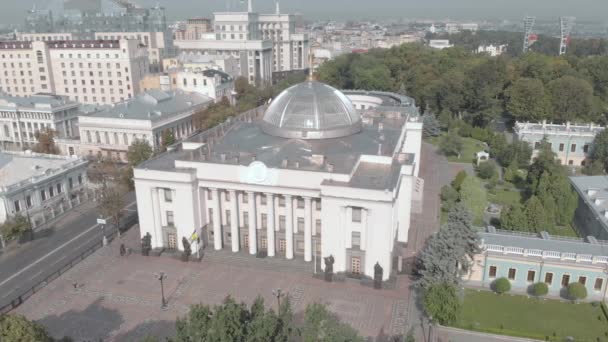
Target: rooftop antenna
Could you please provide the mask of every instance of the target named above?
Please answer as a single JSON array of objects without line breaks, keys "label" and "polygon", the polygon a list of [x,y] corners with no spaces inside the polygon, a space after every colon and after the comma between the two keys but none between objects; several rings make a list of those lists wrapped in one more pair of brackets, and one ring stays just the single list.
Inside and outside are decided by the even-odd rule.
[{"label": "rooftop antenna", "polygon": [[249,13],[253,12],[252,0],[248,0],[248,11]]},{"label": "rooftop antenna", "polygon": [[280,14],[280,9],[279,0],[275,0],[275,10],[277,15]]}]

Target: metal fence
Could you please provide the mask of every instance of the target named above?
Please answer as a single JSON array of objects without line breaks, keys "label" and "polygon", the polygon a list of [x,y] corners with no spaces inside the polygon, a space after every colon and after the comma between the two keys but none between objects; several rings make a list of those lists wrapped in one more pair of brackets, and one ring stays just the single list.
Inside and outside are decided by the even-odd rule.
[{"label": "metal fence", "polygon": [[[92,254],[104,245],[101,240],[93,244],[83,252],[62,264],[57,264],[57,267],[53,269],[47,269],[47,276],[45,277],[34,285],[23,290],[19,293],[14,295],[10,302],[1,306],[0,307],[0,314],[4,314],[8,313],[22,304],[26,300],[63,274]],[[120,231],[124,232],[139,221],[136,212],[123,218],[120,224]],[[109,243],[114,239],[117,234],[117,230],[114,227],[106,237]]]}]

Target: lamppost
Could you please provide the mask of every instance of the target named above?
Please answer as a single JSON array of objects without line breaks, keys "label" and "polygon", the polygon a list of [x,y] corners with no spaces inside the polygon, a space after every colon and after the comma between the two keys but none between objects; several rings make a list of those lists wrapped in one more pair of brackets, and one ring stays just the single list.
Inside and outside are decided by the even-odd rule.
[{"label": "lamppost", "polygon": [[164,281],[167,277],[167,276],[164,272],[154,273],[155,278],[159,280],[160,281],[161,289],[161,309],[166,309],[167,305],[166,306],[166,301],[164,295],[164,288],[163,279]]},{"label": "lamppost", "polygon": [[105,246],[106,246],[108,242],[105,233],[105,226],[107,223],[106,219],[100,217],[97,219],[97,223],[101,225],[102,235],[102,245]]},{"label": "lamppost", "polygon": [[275,290],[274,289],[272,293],[277,299],[278,304],[277,313],[280,309],[280,307],[281,301],[280,303],[281,297],[285,296],[284,295],[284,292],[279,288]]},{"label": "lamppost", "polygon": [[428,340],[426,341],[430,342],[432,337],[432,331],[433,321],[433,317],[430,315],[429,314],[428,321]]}]

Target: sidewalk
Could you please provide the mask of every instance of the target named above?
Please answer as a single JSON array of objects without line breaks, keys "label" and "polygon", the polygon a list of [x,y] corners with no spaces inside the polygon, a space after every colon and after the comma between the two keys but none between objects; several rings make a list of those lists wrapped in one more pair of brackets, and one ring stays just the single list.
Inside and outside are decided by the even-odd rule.
[{"label": "sidewalk", "polygon": [[537,340],[522,338],[484,333],[442,326],[439,325],[435,327],[436,333],[434,334],[435,338],[434,340],[438,342],[502,342],[506,341],[525,342],[537,342],[540,340]]}]

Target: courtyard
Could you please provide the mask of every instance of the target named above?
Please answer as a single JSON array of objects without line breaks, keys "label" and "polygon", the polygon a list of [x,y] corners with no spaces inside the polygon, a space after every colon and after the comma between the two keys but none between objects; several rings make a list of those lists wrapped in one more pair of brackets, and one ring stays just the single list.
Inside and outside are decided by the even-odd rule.
[{"label": "courtyard", "polygon": [[[364,336],[374,337],[405,333],[409,281],[406,276],[398,278],[396,288],[391,290],[376,290],[361,285],[356,281],[329,283],[312,277],[312,273],[304,272],[301,267],[277,266],[268,267],[267,262],[252,257],[217,259],[185,263],[170,257],[145,257],[137,254],[121,257],[119,251],[120,241],[128,246],[137,246],[139,232],[136,225],[119,241],[99,250],[34,295],[15,311],[43,324],[55,338],[70,336],[75,340],[136,341],[148,335],[163,337],[174,335],[174,319],[187,313],[190,305],[195,303],[218,304],[228,295],[250,304],[258,294],[264,297],[267,306],[276,306],[276,299],[271,292],[279,288],[290,296],[296,318],[301,317],[304,309],[308,303],[317,302],[324,303],[344,321],[350,324]],[[159,281],[154,278],[154,274],[161,271],[168,274],[164,286],[168,307],[161,310],[161,291]]]}]

